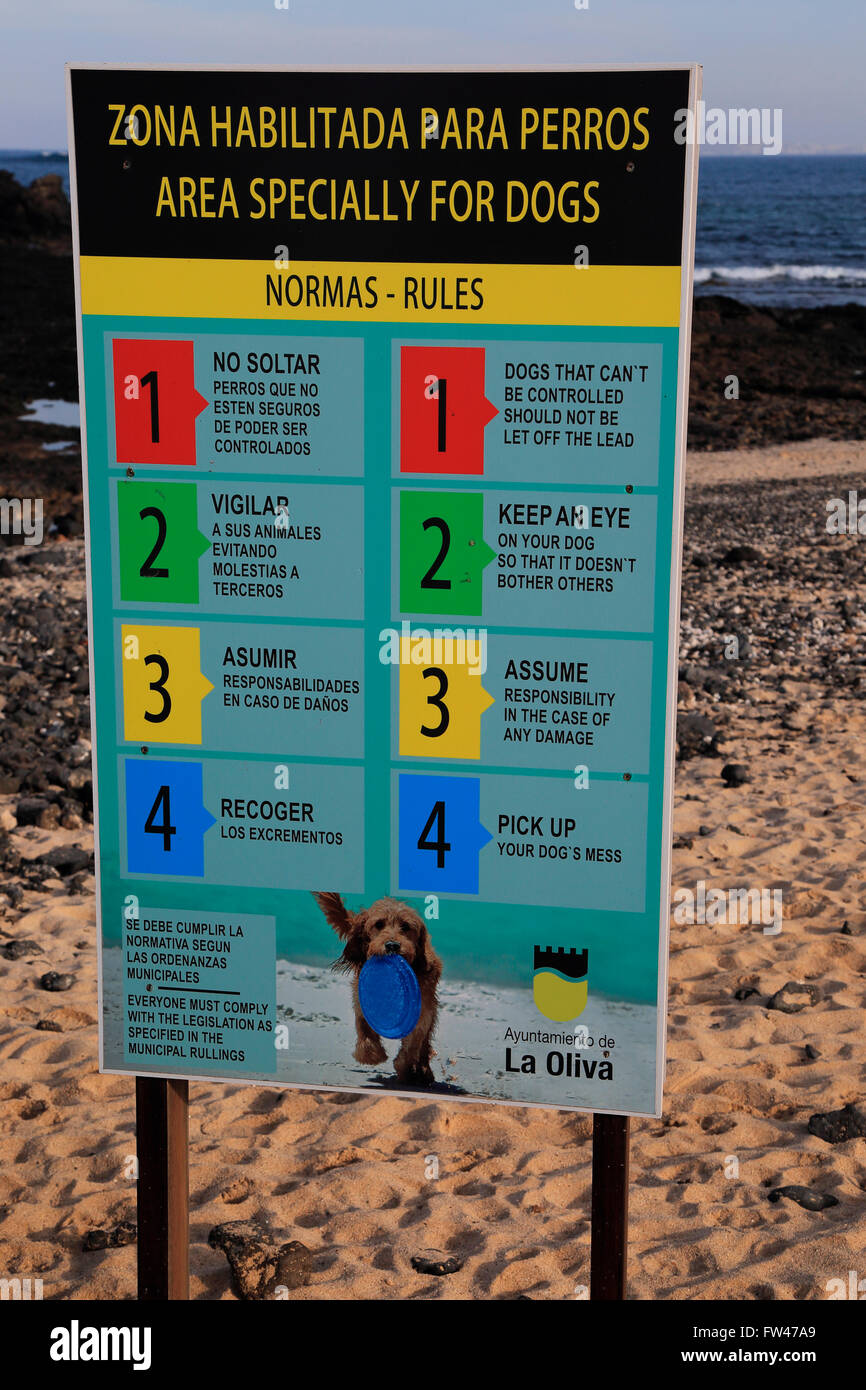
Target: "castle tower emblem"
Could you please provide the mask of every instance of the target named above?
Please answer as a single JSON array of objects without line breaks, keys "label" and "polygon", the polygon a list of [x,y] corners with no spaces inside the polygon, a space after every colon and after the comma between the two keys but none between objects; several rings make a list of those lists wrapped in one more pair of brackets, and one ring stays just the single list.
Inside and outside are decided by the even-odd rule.
[{"label": "castle tower emblem", "polygon": [[536,1008],[548,1019],[558,1022],[566,1022],[577,1018],[586,1006],[588,991],[588,953],[585,949],[579,952],[574,948],[556,948],[534,946],[534,966],[533,995]]}]

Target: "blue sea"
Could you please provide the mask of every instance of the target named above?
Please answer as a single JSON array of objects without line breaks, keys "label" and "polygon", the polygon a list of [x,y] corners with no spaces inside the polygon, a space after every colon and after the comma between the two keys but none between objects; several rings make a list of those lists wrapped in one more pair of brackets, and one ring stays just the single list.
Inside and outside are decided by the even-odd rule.
[{"label": "blue sea", "polygon": [[[750,303],[798,307],[850,303],[866,304],[866,155],[828,156],[707,156],[701,160],[698,203],[695,294],[722,293]],[[69,191],[68,157],[64,152],[0,150],[0,168],[9,169],[22,184],[47,173],[59,173]]]},{"label": "blue sea", "polygon": [[801,307],[850,303],[866,304],[866,155],[832,156],[707,157],[700,162],[695,293],[721,293],[757,305],[771,304]]}]

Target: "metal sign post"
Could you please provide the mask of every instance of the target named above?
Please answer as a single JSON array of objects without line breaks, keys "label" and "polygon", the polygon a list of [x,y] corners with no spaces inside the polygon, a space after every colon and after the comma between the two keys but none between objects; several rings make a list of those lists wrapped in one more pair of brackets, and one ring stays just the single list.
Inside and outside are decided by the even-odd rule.
[{"label": "metal sign post", "polygon": [[189,1175],[188,1152],[188,1082],[136,1077],[136,1121],[138,1168],[137,1218],[138,1224],[138,1297],[140,1301],[185,1300],[189,1299]]},{"label": "metal sign post", "polygon": [[629,1133],[629,1117],[596,1113],[593,1118],[591,1221],[590,1301],[622,1301],[626,1298],[628,1221]]}]

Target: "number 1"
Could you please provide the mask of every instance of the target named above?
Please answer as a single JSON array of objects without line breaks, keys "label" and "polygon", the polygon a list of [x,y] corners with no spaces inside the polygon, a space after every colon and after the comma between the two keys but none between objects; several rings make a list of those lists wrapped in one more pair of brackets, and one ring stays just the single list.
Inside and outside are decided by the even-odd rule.
[{"label": "number 1", "polygon": [[141,387],[150,387],[151,438],[153,443],[159,444],[159,415],[158,392],[158,371],[152,370],[140,378]]},{"label": "number 1", "polygon": [[442,453],[447,452],[446,434],[447,430],[446,404],[447,398],[447,380],[439,377],[438,384],[438,439],[437,452]]}]

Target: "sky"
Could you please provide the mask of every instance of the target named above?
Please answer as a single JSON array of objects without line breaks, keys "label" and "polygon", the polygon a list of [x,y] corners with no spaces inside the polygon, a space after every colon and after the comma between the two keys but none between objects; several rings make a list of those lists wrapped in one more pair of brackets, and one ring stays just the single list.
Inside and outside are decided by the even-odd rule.
[{"label": "sky", "polygon": [[859,0],[588,0],[588,8],[576,9],[574,0],[329,0],[288,0],[289,9],[277,9],[273,0],[29,0],[0,0],[0,148],[66,149],[64,62],[377,65],[448,64],[492,65],[703,62],[706,106],[782,108],[785,152],[866,151],[866,86],[862,70],[866,41],[866,4]]}]

